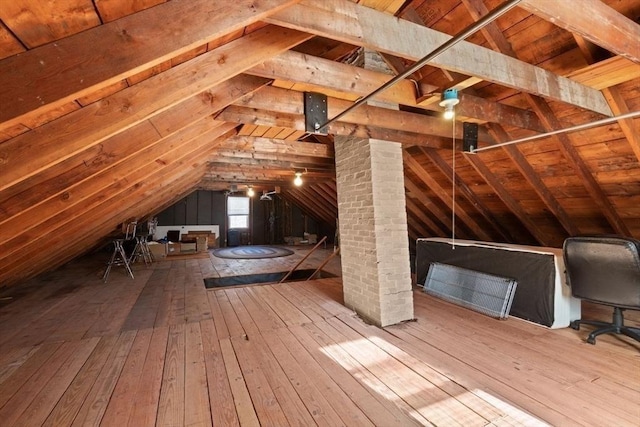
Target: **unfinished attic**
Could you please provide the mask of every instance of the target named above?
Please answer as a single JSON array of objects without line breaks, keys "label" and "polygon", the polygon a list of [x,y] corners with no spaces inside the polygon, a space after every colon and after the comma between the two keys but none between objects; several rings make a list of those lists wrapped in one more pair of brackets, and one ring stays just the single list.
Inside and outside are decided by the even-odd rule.
[{"label": "unfinished attic", "polygon": [[[375,426],[596,425],[638,426],[640,414],[640,0],[94,0],[0,1],[0,425],[203,425],[322,425]],[[281,274],[262,281],[234,282],[239,276]],[[477,297],[480,285],[499,290],[500,296]]]}]

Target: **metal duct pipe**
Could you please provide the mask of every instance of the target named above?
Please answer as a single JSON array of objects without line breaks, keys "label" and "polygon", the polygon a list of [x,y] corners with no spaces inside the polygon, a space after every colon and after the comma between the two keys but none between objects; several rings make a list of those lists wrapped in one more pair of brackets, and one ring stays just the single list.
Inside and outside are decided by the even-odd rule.
[{"label": "metal duct pipe", "polygon": [[636,117],[640,117],[640,111],[636,111],[613,117],[608,117],[603,119],[566,128],[552,131],[546,133],[534,135],[481,148],[474,149],[471,153],[475,153],[514,144],[543,138],[563,133],[567,133],[580,130],[587,129],[598,126]]}]

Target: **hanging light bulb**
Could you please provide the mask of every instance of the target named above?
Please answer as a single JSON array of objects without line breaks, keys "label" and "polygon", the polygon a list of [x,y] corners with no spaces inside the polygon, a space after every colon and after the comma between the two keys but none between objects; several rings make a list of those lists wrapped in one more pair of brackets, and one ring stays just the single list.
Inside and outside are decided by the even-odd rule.
[{"label": "hanging light bulb", "polygon": [[445,109],[443,117],[447,120],[451,120],[454,118],[455,114],[454,108],[459,102],[457,89],[446,89],[442,94],[441,102],[438,104]]},{"label": "hanging light bulb", "polygon": [[294,181],[293,181],[296,186],[301,186],[303,183],[303,181],[301,177],[302,173],[300,172],[296,172],[295,175]]},{"label": "hanging light bulb", "polygon": [[253,197],[255,193],[252,187],[253,186],[249,186],[247,190],[247,196],[249,197]]}]

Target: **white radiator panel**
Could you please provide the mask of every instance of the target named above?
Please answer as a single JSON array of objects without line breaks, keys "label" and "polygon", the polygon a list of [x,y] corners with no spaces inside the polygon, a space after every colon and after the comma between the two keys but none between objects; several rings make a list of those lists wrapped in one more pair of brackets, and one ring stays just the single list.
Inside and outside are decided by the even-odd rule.
[{"label": "white radiator panel", "polygon": [[508,317],[517,285],[516,280],[440,263],[431,263],[423,288],[425,292],[450,302],[496,318],[503,319]]}]

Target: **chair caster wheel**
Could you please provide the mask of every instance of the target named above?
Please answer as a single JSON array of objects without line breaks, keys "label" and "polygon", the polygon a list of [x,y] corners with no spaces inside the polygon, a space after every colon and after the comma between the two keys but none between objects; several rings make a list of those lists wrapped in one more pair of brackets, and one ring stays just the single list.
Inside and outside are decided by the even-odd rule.
[{"label": "chair caster wheel", "polygon": [[580,323],[576,321],[572,321],[570,324],[570,327],[575,330],[580,330]]},{"label": "chair caster wheel", "polygon": [[588,337],[586,341],[588,343],[594,345],[596,344],[596,340],[595,337]]}]

